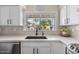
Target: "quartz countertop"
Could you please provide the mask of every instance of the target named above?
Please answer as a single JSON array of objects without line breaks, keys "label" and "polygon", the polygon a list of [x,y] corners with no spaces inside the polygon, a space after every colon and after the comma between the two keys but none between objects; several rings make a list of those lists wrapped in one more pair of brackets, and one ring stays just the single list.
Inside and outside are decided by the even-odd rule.
[{"label": "quartz countertop", "polygon": [[47,39],[25,39],[26,35],[1,35],[0,38],[0,42],[10,42],[23,41],[52,41],[57,40],[61,41],[65,44],[67,45],[71,43],[79,43],[79,39],[72,37],[64,37],[57,35],[47,36],[46,35]]}]

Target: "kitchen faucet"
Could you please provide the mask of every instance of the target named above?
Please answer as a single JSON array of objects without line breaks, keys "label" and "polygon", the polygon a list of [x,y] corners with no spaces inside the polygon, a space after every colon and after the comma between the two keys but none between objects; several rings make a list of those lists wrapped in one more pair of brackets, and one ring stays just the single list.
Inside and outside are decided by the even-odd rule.
[{"label": "kitchen faucet", "polygon": [[[37,27],[35,35],[37,36],[38,34],[38,29]],[[44,32],[42,30],[42,36],[44,36]]]}]

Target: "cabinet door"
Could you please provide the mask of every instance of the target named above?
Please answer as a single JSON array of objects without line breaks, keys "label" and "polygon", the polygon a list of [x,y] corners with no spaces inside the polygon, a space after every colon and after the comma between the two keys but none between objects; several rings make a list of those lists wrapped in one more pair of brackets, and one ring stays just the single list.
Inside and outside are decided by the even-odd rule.
[{"label": "cabinet door", "polygon": [[41,48],[37,48],[36,52],[38,53],[36,54],[50,54],[50,47],[39,47]]},{"label": "cabinet door", "polygon": [[65,54],[65,45],[63,43],[59,42],[52,42],[51,49],[51,54]]},{"label": "cabinet door", "polygon": [[35,49],[31,47],[23,47],[25,48],[21,47],[21,54],[35,54]]},{"label": "cabinet door", "polygon": [[60,9],[60,25],[66,25],[66,6],[61,6]]},{"label": "cabinet door", "polygon": [[79,6],[77,5],[71,5],[70,8],[70,21],[72,25],[79,24],[79,10],[78,12]]},{"label": "cabinet door", "polygon": [[9,24],[9,7],[7,6],[0,6],[0,25],[5,25]]},{"label": "cabinet door", "polygon": [[71,23],[70,20],[70,5],[67,5],[66,8],[67,12],[66,10],[66,14],[67,18],[66,21],[68,25],[72,25],[69,23]]},{"label": "cabinet door", "polygon": [[50,48],[46,47],[24,47],[26,48],[22,48],[21,51],[22,54],[50,54]]},{"label": "cabinet door", "polygon": [[66,5],[68,6],[64,6],[60,7],[60,25],[74,25],[79,24],[79,5]]},{"label": "cabinet door", "polygon": [[21,53],[28,54],[49,54],[50,52],[50,47],[49,49],[50,45],[50,44],[46,42],[41,42],[37,41],[39,42],[21,42]]},{"label": "cabinet door", "polygon": [[10,6],[10,24],[13,25],[20,25],[20,7],[18,6]]}]

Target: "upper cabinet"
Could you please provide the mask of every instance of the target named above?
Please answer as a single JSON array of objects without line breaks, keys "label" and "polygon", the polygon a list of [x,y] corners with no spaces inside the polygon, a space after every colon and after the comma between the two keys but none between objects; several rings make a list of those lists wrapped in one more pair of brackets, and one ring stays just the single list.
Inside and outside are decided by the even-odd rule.
[{"label": "upper cabinet", "polygon": [[71,23],[69,24],[75,25],[79,24],[79,5],[71,5],[70,8],[70,21]]},{"label": "upper cabinet", "polygon": [[5,6],[0,6],[0,25],[7,25],[14,26],[18,26],[22,25],[22,10],[20,6],[16,5],[9,5],[11,6],[7,5],[3,5]]},{"label": "upper cabinet", "polygon": [[60,25],[69,25],[70,22],[68,21],[70,20],[69,15],[69,10],[70,12],[69,7],[69,6],[62,5],[64,6],[60,6]]},{"label": "upper cabinet", "polygon": [[62,5],[64,6],[60,6],[60,25],[75,25],[79,24],[79,6],[77,5]]}]

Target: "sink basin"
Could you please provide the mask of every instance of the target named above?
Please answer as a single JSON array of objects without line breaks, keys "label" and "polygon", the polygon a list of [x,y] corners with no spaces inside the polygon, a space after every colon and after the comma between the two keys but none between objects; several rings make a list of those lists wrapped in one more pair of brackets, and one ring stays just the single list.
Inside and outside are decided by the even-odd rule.
[{"label": "sink basin", "polygon": [[28,36],[24,39],[48,39],[44,36]]}]

